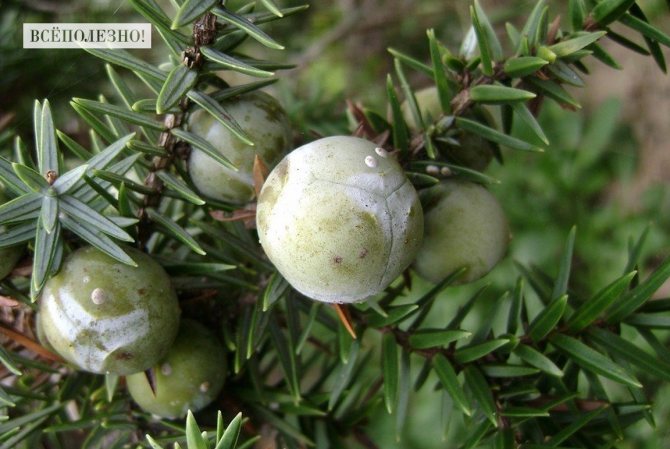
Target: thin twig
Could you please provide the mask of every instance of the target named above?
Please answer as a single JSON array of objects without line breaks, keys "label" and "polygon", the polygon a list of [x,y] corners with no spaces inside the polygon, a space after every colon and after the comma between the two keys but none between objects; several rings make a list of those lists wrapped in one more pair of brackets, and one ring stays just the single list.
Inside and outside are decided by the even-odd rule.
[{"label": "thin twig", "polygon": [[353,430],[353,434],[356,440],[367,449],[380,449],[369,436],[365,433],[359,428]]},{"label": "thin twig", "polygon": [[29,338],[24,335],[9,329],[3,326],[0,326],[0,333],[1,333],[12,339],[17,343],[23,346],[27,349],[44,358],[55,362],[64,363],[63,359],[49,351],[35,341]]}]

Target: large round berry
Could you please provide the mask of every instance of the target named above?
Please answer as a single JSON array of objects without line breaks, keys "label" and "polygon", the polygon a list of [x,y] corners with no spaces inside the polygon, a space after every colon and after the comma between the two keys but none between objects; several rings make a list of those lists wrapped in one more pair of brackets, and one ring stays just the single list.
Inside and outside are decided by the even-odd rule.
[{"label": "large round berry", "polygon": [[510,237],[507,220],[501,206],[495,197],[481,185],[463,181],[450,180],[423,191],[419,194],[424,208],[425,220],[424,240],[413,267],[420,276],[436,284],[454,271],[462,267],[467,267],[467,272],[456,283],[471,282],[480,278],[489,272],[500,260],[506,252]]},{"label": "large round berry", "polygon": [[[23,246],[0,247],[0,281],[11,272],[23,253]],[[0,185],[0,204],[4,204],[8,200],[3,191]],[[0,234],[5,233],[6,227],[0,224]]]},{"label": "large round berry", "polygon": [[191,114],[189,121],[190,130],[195,134],[205,139],[234,165],[238,171],[225,167],[200,150],[193,148],[188,163],[188,169],[193,182],[200,192],[213,199],[236,203],[246,203],[254,198],[253,166],[255,154],[271,169],[291,146],[291,134],[287,115],[278,102],[268,94],[256,91],[222,103],[221,104],[255,144],[251,147],[243,142],[205,110],[199,110]]},{"label": "large round berry", "polygon": [[111,258],[93,247],[85,247],[74,252],[63,262],[60,272],[46,283],[41,296],[39,311],[42,329],[49,343],[59,355],[82,370],[98,373],[130,374],[148,369],[166,354],[178,332],[180,312],[177,297],[167,274],[159,264],[146,254],[131,248],[124,249],[136,263],[137,267],[128,266]]},{"label": "large round berry", "polygon": [[217,397],[223,386],[226,375],[226,366],[225,351],[215,335],[202,325],[192,320],[183,320],[175,342],[167,355],[153,367],[155,395],[144,373],[137,373],[126,378],[128,389],[134,401],[144,410],[161,417],[172,418],[184,417],[188,410],[195,412],[207,406]]},{"label": "large round berry", "polygon": [[308,297],[325,302],[352,302],[364,300],[386,288],[412,261],[421,241],[423,226],[423,216],[417,193],[400,166],[385,150],[366,140],[348,136],[334,136],[315,141],[298,148],[283,159],[267,178],[259,197],[257,212],[257,226],[261,244],[269,258],[292,286]]}]

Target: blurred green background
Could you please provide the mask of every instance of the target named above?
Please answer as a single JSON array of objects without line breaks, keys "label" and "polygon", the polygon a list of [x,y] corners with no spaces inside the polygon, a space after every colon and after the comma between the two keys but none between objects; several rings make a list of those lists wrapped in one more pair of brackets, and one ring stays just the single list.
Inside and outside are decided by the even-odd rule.
[{"label": "blurred green background", "polygon": [[[649,227],[642,272],[646,273],[670,252],[670,131],[670,80],[651,61],[606,41],[606,46],[618,59],[624,69],[618,72],[593,60],[588,65],[591,72],[585,88],[573,93],[585,107],[577,111],[565,111],[551,101],[546,101],[539,119],[552,143],[544,154],[503,151],[504,164],[493,163],[486,173],[501,182],[490,187],[503,204],[514,235],[507,259],[485,278],[474,285],[449,289],[440,299],[433,317],[435,326],[448,319],[463,301],[484,284],[492,285],[477,306],[476,320],[501,315],[507,303],[496,301],[520,276],[517,264],[537,268],[555,276],[557,261],[571,226],[578,226],[571,289],[591,294],[623,273],[630,239],[636,239]],[[248,42],[248,52],[258,57],[294,63],[297,68],[278,74],[280,81],[271,88],[290,113],[299,140],[311,140],[316,136],[351,132],[345,100],[361,103],[382,113],[386,110],[385,79],[392,70],[392,58],[386,49],[392,47],[423,60],[429,60],[425,29],[434,28],[439,39],[455,52],[470,23],[467,0],[339,0],[311,2],[309,11],[266,27],[267,31],[288,48],[282,54]],[[114,101],[102,63],[78,50],[22,50],[20,29],[23,22],[142,22],[123,0],[69,1],[43,0],[14,1],[0,0],[0,142],[6,143],[11,131],[31,142],[32,108],[34,98],[48,98],[56,112],[56,125],[85,144],[88,140],[87,130],[76,119],[68,103],[72,96],[93,98],[102,93]],[[384,448],[448,448],[465,433],[468,424],[451,418],[447,396],[441,391],[442,401],[435,401],[434,378],[410,402],[410,410],[400,443],[396,441],[395,421],[379,406],[378,420],[370,424],[373,438]],[[659,387],[654,410],[658,426],[654,431],[645,421],[634,426],[633,438],[618,446],[622,448],[670,448],[670,386]],[[505,22],[521,23],[535,2],[528,0],[484,0],[480,1],[502,36]],[[648,0],[640,3],[653,24],[670,31],[670,14],[665,0]],[[136,54],[157,64],[164,61],[166,53],[154,35],[154,49]],[[412,85],[417,89],[431,82],[426,76],[408,71]],[[549,1],[553,13],[562,13],[567,1]],[[233,74],[222,75],[231,85],[245,82],[246,78]],[[283,7],[302,4],[295,0],[277,0]],[[514,132],[530,140],[533,136],[519,126]],[[429,287],[417,279],[416,296]],[[664,286],[658,296],[670,296],[670,286]],[[246,2],[235,0],[226,3],[233,8]],[[174,7],[169,0],[159,2],[167,9]]]}]

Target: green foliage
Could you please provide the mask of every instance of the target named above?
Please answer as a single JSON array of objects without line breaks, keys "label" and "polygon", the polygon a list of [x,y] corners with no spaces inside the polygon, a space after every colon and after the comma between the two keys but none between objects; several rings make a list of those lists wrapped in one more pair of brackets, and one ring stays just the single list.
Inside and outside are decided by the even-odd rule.
[{"label": "green foliage", "polygon": [[[668,232],[646,228],[650,205],[631,226],[620,226],[612,206],[592,210],[610,181],[625,171],[606,150],[611,141],[625,140],[616,125],[621,105],[611,100],[585,119],[573,87],[585,87],[586,62],[593,57],[614,68],[620,65],[599,45],[604,37],[651,57],[665,71],[662,46],[670,46],[669,36],[651,23],[633,0],[571,1],[563,24],[544,0],[537,1],[520,28],[509,22],[504,40],[498,22],[475,0],[469,5],[469,30],[456,53],[430,29],[421,56],[389,48],[393,73],[376,80],[387,101],[377,109],[350,102],[347,118],[352,132],[394,151],[418,189],[453,176],[491,185],[503,202],[516,236],[512,249],[517,267],[503,266],[486,283],[454,288],[465,267],[430,287],[408,273],[380,294],[343,311],[356,339],[338,321],[336,310],[299,295],[267,261],[248,222],[254,209],[205,198],[192,183],[185,165],[189,150],[196,147],[224,166],[235,168],[209,141],[188,131],[186,117],[201,108],[232,132],[241,144],[254,144],[221,103],[241,94],[272,86],[276,72],[293,65],[261,59],[292,44],[291,35],[277,41],[262,24],[293,24],[305,6],[283,7],[270,0],[247,4],[192,0],[163,2],[129,0],[136,16],[151,22],[161,39],[163,64],[155,65],[147,56],[120,50],[87,50],[105,69],[109,89],[92,99],[75,96],[69,104],[89,131],[90,141],[66,132],[48,100],[34,102],[32,146],[10,132],[0,135],[0,180],[11,200],[0,206],[0,247],[27,245],[32,262],[30,278],[19,270],[0,282],[1,305],[22,311],[18,334],[3,320],[2,332],[16,340],[0,351],[0,361],[6,369],[0,391],[0,447],[66,447],[74,436],[82,447],[133,447],[207,449],[246,448],[267,437],[283,447],[375,447],[374,432],[391,414],[393,437],[401,446],[412,438],[422,398],[441,409],[427,420],[455,447],[475,448],[613,447],[644,421],[653,424],[652,399],[670,373],[668,299],[651,300],[670,275],[670,259],[652,264],[644,238],[665,239]],[[64,255],[87,243],[123,263],[134,264],[119,245],[128,242],[153,255],[171,275],[184,312],[220,334],[230,360],[224,391],[214,405],[181,423],[150,416],[131,403],[123,382],[117,376],[97,376],[72,370],[32,338],[32,310],[47,279],[58,271]],[[319,91],[286,93],[288,112],[296,119],[295,143],[312,140],[306,132],[343,133],[347,123],[331,111],[331,99]],[[490,145],[499,163],[485,172],[460,164],[448,150],[463,145],[470,136]],[[414,79],[427,76],[436,87],[438,113],[426,112],[415,96]],[[610,248],[609,235],[641,236],[624,251]],[[638,34],[647,48],[609,29],[617,23]],[[232,72],[262,79],[243,83],[226,82]],[[403,113],[406,106],[418,129],[409,126]],[[615,261],[600,259],[617,250]],[[610,226],[588,226],[593,220]]]}]

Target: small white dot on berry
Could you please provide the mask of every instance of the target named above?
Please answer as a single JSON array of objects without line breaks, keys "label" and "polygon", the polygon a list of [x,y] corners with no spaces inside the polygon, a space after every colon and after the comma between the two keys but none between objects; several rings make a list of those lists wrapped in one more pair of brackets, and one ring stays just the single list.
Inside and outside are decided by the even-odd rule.
[{"label": "small white dot on berry", "polygon": [[166,362],[162,364],[160,369],[162,374],[166,376],[169,376],[172,372],[172,368],[170,364]]},{"label": "small white dot on berry", "polygon": [[438,166],[434,165],[428,165],[425,170],[426,172],[427,173],[431,175],[438,175],[440,172],[440,170]]},{"label": "small white dot on berry", "polygon": [[378,148],[375,148],[375,151],[379,156],[384,158],[388,157],[388,152],[384,149],[380,147],[376,147]]},{"label": "small white dot on berry", "polygon": [[107,298],[107,294],[106,293],[103,289],[99,288],[95,288],[91,293],[91,299],[94,304],[99,305],[105,302]]}]

